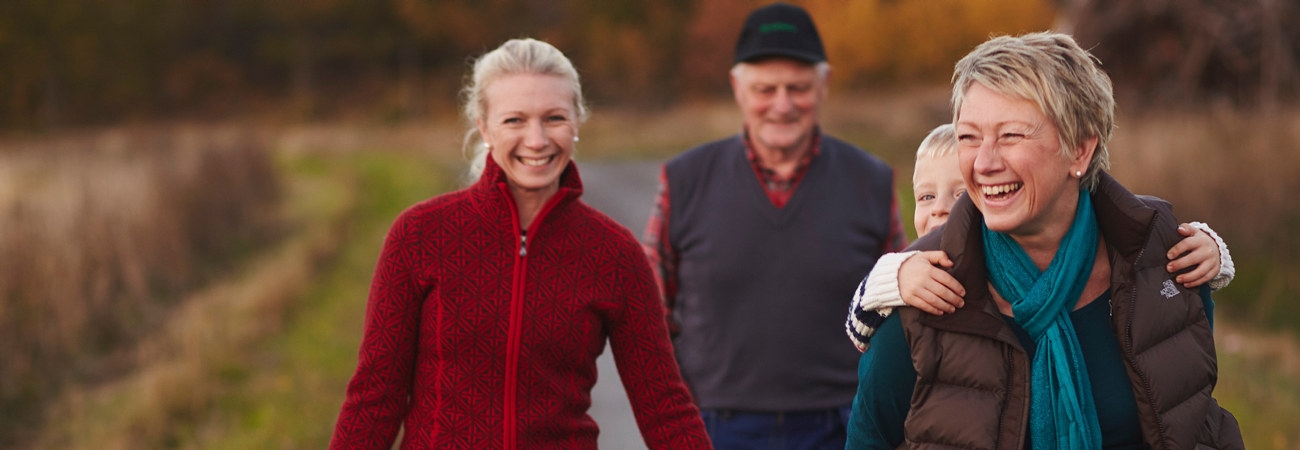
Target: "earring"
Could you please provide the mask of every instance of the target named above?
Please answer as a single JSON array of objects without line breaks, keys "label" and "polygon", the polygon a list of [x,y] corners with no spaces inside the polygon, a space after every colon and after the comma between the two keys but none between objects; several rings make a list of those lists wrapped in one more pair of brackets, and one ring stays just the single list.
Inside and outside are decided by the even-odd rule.
[{"label": "earring", "polygon": [[1083,172],[1081,171],[1076,171],[1074,175],[1076,176],[1074,177],[1081,178],[1083,174]]},{"label": "earring", "polygon": [[579,142],[579,137],[575,135],[573,138],[573,142]]}]

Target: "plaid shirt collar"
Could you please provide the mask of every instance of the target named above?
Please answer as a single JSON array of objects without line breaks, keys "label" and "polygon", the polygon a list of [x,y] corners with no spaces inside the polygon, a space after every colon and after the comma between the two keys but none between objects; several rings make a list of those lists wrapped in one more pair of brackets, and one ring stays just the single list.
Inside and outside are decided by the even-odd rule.
[{"label": "plaid shirt collar", "polygon": [[797,164],[795,171],[788,177],[782,178],[773,170],[763,166],[754,149],[747,129],[744,130],[743,134],[746,151],[746,156],[750,162],[766,193],[776,206],[782,207],[790,198],[805,174],[813,159],[820,154],[821,133],[819,128],[814,130],[811,145],[811,150],[804,155]]}]

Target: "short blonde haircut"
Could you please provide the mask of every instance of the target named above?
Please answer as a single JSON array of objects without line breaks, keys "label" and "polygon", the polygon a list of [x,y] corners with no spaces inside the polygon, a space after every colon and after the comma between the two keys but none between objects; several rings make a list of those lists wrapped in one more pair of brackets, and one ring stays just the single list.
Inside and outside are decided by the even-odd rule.
[{"label": "short blonde haircut", "polygon": [[1109,168],[1108,143],[1115,127],[1114,114],[1115,105],[1111,80],[1100,68],[1100,62],[1077,44],[1071,36],[1058,33],[1040,32],[1013,37],[1005,36],[995,37],[981,44],[958,62],[954,70],[952,100],[955,124],[958,120],[965,93],[976,82],[1002,95],[1027,100],[1035,104],[1058,129],[1062,155],[1074,156],[1074,150],[1091,137],[1097,137],[1097,147],[1081,183],[1090,190],[1096,186],[1099,172]]},{"label": "short blonde haircut", "polygon": [[560,50],[548,43],[530,38],[509,40],[476,60],[461,92],[463,100],[463,115],[469,126],[463,144],[471,164],[465,176],[466,183],[472,183],[480,177],[485,165],[485,159],[488,149],[476,125],[484,116],[489,106],[484,94],[490,84],[503,76],[523,74],[551,75],[560,77],[570,82],[574,95],[573,101],[577,116],[575,126],[585,121],[589,114],[583,98],[579,76],[571,62]]}]

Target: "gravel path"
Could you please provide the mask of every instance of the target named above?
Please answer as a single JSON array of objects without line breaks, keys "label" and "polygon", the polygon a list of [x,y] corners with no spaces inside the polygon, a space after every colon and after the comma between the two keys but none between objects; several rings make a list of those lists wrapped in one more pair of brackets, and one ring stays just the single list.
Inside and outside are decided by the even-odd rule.
[{"label": "gravel path", "polygon": [[[637,238],[641,238],[649,215],[652,209],[661,161],[636,161],[624,162],[578,161],[579,168],[584,185],[583,201],[608,215],[630,229]],[[643,442],[617,373],[613,359],[607,345],[606,350],[598,360],[598,380],[592,392],[591,416],[597,421],[601,429],[599,443],[600,449],[646,449]]]}]

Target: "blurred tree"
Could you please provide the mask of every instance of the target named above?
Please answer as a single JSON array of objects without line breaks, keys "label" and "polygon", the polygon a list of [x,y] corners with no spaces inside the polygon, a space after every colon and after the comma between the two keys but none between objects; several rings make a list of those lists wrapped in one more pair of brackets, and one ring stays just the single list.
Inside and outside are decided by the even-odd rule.
[{"label": "blurred tree", "polygon": [[973,2],[961,0],[900,1],[896,0],[806,0],[806,6],[818,22],[828,54],[834,67],[836,84],[853,87],[871,87],[883,84],[946,82],[950,76],[954,63],[971,49],[992,35],[1021,33],[1046,30],[1051,24],[1055,11],[1043,0],[1004,0],[993,2]]},{"label": "blurred tree", "polygon": [[692,2],[685,0],[669,0],[652,2],[596,0],[568,0],[565,8],[569,13],[561,28],[545,35],[573,58],[580,71],[591,76],[584,78],[584,85],[596,102],[606,99],[645,104],[666,105],[675,98],[679,85],[679,66],[684,40],[685,24],[693,9]]},{"label": "blurred tree", "polygon": [[391,82],[397,63],[399,44],[409,42],[410,30],[401,26],[389,5],[356,0],[300,0],[292,2],[249,2],[250,7],[266,9],[274,33],[266,37],[262,44],[275,57],[271,60],[287,72],[288,94],[294,109],[310,117],[320,113],[317,99],[342,93],[348,98],[362,92],[372,95],[378,94],[369,91],[367,83],[374,81],[385,83]]},{"label": "blurred tree", "polygon": [[21,125],[74,123],[94,110],[136,96],[149,96],[151,91],[150,75],[157,71],[145,61],[132,61],[137,55],[153,53],[155,41],[149,38],[151,28],[129,29],[137,20],[150,24],[156,11],[149,0],[129,2],[119,7],[111,7],[105,2],[84,2],[72,0],[16,0],[0,4],[0,66],[8,69],[0,75],[0,85],[7,87],[0,95],[5,101],[7,122]]},{"label": "blurred tree", "polygon": [[[204,119],[273,112],[292,120],[343,115],[392,118],[455,109],[457,91],[470,59],[512,37],[532,36],[554,43],[573,59],[594,102],[662,106],[690,97],[725,95],[734,42],[747,12],[769,0],[670,0],[651,2],[628,0],[306,0],[294,2],[266,2],[258,0],[119,0],[111,2],[76,0],[8,0],[0,6],[0,128],[30,128],[117,122],[134,118]],[[997,2],[865,0],[802,0],[820,26],[839,85],[853,88],[901,83],[946,81],[954,60],[991,33],[1015,33],[1048,28],[1054,13],[1046,0],[1002,0]],[[1289,71],[1274,71],[1274,78],[1285,78]]]},{"label": "blurred tree", "polygon": [[[422,52],[422,61],[426,61],[435,78],[443,84],[438,89],[453,95],[438,94],[454,102],[454,94],[469,66],[470,59],[495,47],[507,39],[519,37],[541,38],[549,30],[564,28],[565,14],[564,4],[557,2],[529,0],[389,0],[402,26],[409,28]],[[568,54],[570,49],[560,46]]]},{"label": "blurred tree", "polygon": [[1234,0],[1171,0],[1156,2],[1132,2],[1120,0],[1056,0],[1062,12],[1061,28],[1070,31],[1101,60],[1116,83],[1118,94],[1134,100],[1125,103],[1135,108],[1215,102],[1273,110],[1281,103],[1300,100],[1300,6],[1295,1],[1281,0],[1238,1]]},{"label": "blurred tree", "polygon": [[728,70],[733,64],[735,43],[745,18],[752,9],[764,3],[759,0],[708,0],[697,3],[684,31],[686,37],[679,67],[685,97],[698,97],[730,93]]}]

